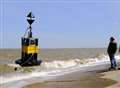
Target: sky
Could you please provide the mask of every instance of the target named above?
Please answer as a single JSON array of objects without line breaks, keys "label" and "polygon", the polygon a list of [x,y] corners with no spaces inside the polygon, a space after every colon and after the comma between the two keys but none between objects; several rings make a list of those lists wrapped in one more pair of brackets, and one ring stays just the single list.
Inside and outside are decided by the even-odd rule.
[{"label": "sky", "polygon": [[114,0],[25,0],[1,0],[0,5],[0,48],[20,48],[21,46],[21,38],[23,35],[28,26],[28,24],[26,20],[27,18],[26,16],[31,10],[35,17],[35,21],[32,25],[33,29],[33,36],[39,38],[39,47],[42,48],[96,48],[107,47],[109,42],[109,37],[114,36],[119,46],[120,40],[120,1]]}]

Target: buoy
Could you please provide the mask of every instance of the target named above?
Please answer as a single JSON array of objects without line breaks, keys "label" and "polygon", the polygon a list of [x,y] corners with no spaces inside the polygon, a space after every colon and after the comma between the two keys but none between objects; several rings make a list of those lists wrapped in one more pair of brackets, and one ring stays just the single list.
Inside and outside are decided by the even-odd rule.
[{"label": "buoy", "polygon": [[34,19],[35,17],[32,13],[31,11],[27,16],[27,21],[29,24],[29,28],[28,26],[27,33],[26,31],[24,35],[21,39],[21,48],[22,46],[21,51],[21,59],[17,60],[16,63],[21,65],[22,66],[29,66],[40,65],[42,61],[43,60],[39,60],[39,62],[37,58],[38,58],[38,38],[34,38],[32,32],[32,25],[31,27],[32,23],[36,20]]}]

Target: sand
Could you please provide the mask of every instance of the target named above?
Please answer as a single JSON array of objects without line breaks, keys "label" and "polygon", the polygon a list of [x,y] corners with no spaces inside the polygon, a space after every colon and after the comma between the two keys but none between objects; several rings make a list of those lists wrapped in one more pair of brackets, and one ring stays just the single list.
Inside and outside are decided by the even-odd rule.
[{"label": "sand", "polygon": [[120,70],[118,71],[113,71],[102,73],[105,74],[103,77],[104,78],[112,79],[113,80],[117,82],[118,83],[116,83],[113,85],[106,87],[107,88],[120,88]]},{"label": "sand", "polygon": [[73,73],[62,76],[59,77],[49,81],[46,81],[42,83],[36,83],[23,87],[26,88],[120,88],[120,70],[117,70],[113,71],[108,71],[106,72],[102,71],[98,71],[90,72],[82,73],[82,74],[78,72]]}]

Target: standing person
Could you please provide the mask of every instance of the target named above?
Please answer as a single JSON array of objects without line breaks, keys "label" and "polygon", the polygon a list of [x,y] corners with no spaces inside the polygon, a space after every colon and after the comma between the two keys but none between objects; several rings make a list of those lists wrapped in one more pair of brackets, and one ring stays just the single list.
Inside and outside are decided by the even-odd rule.
[{"label": "standing person", "polygon": [[107,51],[110,59],[111,65],[110,69],[116,69],[117,64],[116,63],[115,57],[114,56],[117,50],[117,43],[115,41],[114,37],[111,37],[110,40],[109,45]]}]

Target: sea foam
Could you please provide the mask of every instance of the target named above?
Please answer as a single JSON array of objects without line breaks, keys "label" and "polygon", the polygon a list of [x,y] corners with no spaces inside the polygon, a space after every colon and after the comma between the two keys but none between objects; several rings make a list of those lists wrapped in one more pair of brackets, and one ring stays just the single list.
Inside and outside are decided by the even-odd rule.
[{"label": "sea foam", "polygon": [[[83,67],[87,67],[100,64],[103,63],[108,63],[109,61],[109,57],[106,55],[100,55],[100,56],[92,58],[88,58],[80,60],[81,59],[74,58],[76,59],[66,60],[56,60],[47,62],[43,62],[41,65],[41,66],[32,67],[35,69],[32,72],[28,73],[22,73],[22,75],[20,74],[15,75],[15,73],[13,76],[7,77],[1,75],[0,78],[1,82],[0,80],[0,85],[7,83],[12,82],[23,80],[37,77],[40,78],[53,77],[62,75],[67,74],[71,72],[77,71],[81,69]],[[120,60],[120,56],[118,55],[116,56],[115,57],[117,61]],[[18,65],[10,64],[7,65],[11,66],[18,67]]]}]

